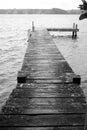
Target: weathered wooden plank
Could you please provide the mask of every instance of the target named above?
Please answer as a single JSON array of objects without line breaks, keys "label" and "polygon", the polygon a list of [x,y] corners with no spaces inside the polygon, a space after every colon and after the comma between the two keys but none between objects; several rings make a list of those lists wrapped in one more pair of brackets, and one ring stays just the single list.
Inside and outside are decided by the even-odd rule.
[{"label": "weathered wooden plank", "polygon": [[69,114],[71,115],[66,114],[68,115],[0,115],[0,126],[25,126],[23,127],[31,126],[29,127],[34,126],[39,126],[37,127],[41,126],[40,127],[44,126],[48,126],[50,127],[55,126],[53,127],[57,126],[55,127],[62,126],[73,126],[71,127],[79,125],[77,126],[83,126],[84,124],[84,115],[74,114],[76,115],[72,114],[73,115]]},{"label": "weathered wooden plank", "polygon": [[56,113],[72,113],[70,114],[75,113],[85,113],[85,105],[84,98],[54,98],[56,99],[52,98],[16,98],[10,97],[6,104],[4,108],[2,109],[3,113],[8,114],[8,113],[21,114],[30,114],[45,113],[50,113],[50,114],[54,113],[58,114]]},{"label": "weathered wooden plank", "polygon": [[83,91],[82,92],[81,88],[78,87],[80,86],[73,84],[75,85],[71,84],[40,84],[32,83],[32,80],[30,84],[21,85],[23,84],[18,84],[16,90],[15,88],[11,94],[12,97],[17,97],[15,98],[20,97],[20,98],[23,97],[27,98],[30,97],[55,97],[53,98],[60,97],[83,97],[85,99]]},{"label": "weathered wooden plank", "polygon": [[[78,84],[79,85],[81,81],[81,80],[80,76],[76,75],[73,73],[63,73],[62,75],[58,75],[58,76],[57,78],[57,74],[55,74],[55,71],[50,68],[48,72],[48,69],[44,71],[43,69],[42,71],[37,69],[37,71],[36,71],[33,69],[33,72],[32,72],[31,71],[30,69],[30,74],[31,72],[32,74],[34,72],[35,73],[33,74],[31,75],[30,75],[28,71],[19,71],[18,74],[17,79],[19,84],[20,83],[27,83],[25,82],[29,83],[27,82],[42,83],[46,83],[50,84],[48,83],[53,84],[51,83],[58,84],[56,83],[60,84],[69,83]],[[42,76],[38,76],[38,74],[42,74],[43,73],[44,75],[44,73],[46,74],[41,77]],[[49,73],[52,77],[49,76],[49,77],[50,78],[46,77],[46,75],[48,76]],[[31,78],[33,77],[31,76],[33,75],[35,76],[35,74],[36,73],[36,77]],[[24,81],[22,82],[19,81],[22,80],[24,79]]]},{"label": "weathered wooden plank", "polygon": [[75,31],[79,31],[79,29],[69,28],[49,28],[46,30],[51,31],[65,31],[63,32],[71,31],[71,32]]},{"label": "weathered wooden plank", "polygon": [[78,114],[82,116],[83,113],[85,118],[85,106],[81,107],[83,108],[79,107],[81,108],[74,107],[70,108],[72,107],[69,107],[65,108],[67,107],[63,108],[62,107],[61,105],[58,109],[54,107],[53,108],[51,107],[46,106],[48,107],[44,106],[46,105],[40,106],[42,105],[31,106],[31,108],[27,108],[29,107],[28,105],[26,109],[26,107],[18,106],[16,106],[12,105],[14,106],[9,105],[5,105],[7,106],[3,107],[2,111],[4,111],[1,113],[8,114],[19,114],[17,115],[26,114],[32,114],[30,115],[37,114],[48,114],[46,115],[51,114],[51,115],[56,114],[56,115],[59,114],[63,114],[61,115],[70,113],[71,115],[74,114]]},{"label": "weathered wooden plank", "polygon": [[[57,92],[55,93],[59,92],[62,96],[64,93],[66,98],[66,94],[69,95],[67,94],[74,96],[72,94],[77,94],[75,96],[78,95],[78,97],[84,97],[84,94],[82,90],[79,85],[75,84],[70,83],[72,84],[60,84],[62,83],[58,84],[53,84],[43,83],[45,84],[39,83],[40,84],[37,83],[36,85],[36,81],[34,84],[34,80],[36,79],[32,79],[30,83],[26,84],[28,83],[24,84],[17,84],[17,88],[20,89],[25,89],[25,90],[29,88],[32,92],[33,89],[36,93],[40,92],[45,92],[43,93],[47,92],[45,93],[53,92]],[[42,91],[41,90],[42,88]]]},{"label": "weathered wooden plank", "polygon": [[[42,97],[42,98],[64,98],[64,97],[71,98],[72,96],[73,98],[84,98],[85,99],[82,94],[76,93],[74,91],[72,93],[69,93],[70,91],[67,93],[67,91],[64,91],[64,90],[63,91],[62,90],[59,90],[58,92],[56,92],[56,89],[53,90],[53,89],[50,91],[50,89],[35,89],[35,88],[29,90],[29,89],[15,89],[11,94],[12,97],[14,97],[14,98],[36,98],[36,97],[39,97],[39,98]],[[64,93],[61,93],[61,91],[63,92],[64,91]],[[36,93],[35,92],[36,91]]]},{"label": "weathered wooden plank", "polygon": [[[32,106],[33,105],[37,106],[35,105],[40,105],[45,106],[43,105],[51,107],[58,106],[60,105],[61,106],[65,105],[66,107],[66,104],[71,104],[69,105],[74,106],[74,104],[80,107],[84,106],[85,103],[84,98],[72,98],[74,97],[70,98],[64,98],[66,97],[62,98],[12,98],[11,96],[7,102],[7,104],[12,105],[13,104],[14,105],[18,105],[16,104],[21,105],[24,107],[27,107],[31,105]],[[82,105],[82,106],[79,105],[83,104]]]},{"label": "weathered wooden plank", "polygon": [[[68,89],[72,91],[73,90],[73,91],[79,91],[76,93],[81,94],[82,93],[84,95],[84,94],[80,86],[76,84],[72,84],[72,83],[71,84],[62,84],[61,82],[60,84],[55,84],[54,83],[49,85],[48,83],[43,84],[41,83],[41,84],[39,83],[39,84],[36,84],[36,83],[35,84],[33,80],[35,80],[35,79],[31,79],[32,82],[31,83],[25,83],[25,84],[17,84],[16,88],[21,89],[22,88],[22,89],[28,89],[28,88],[31,89],[32,88],[33,89],[33,88],[38,88],[38,89],[41,89],[42,88],[43,89],[44,88],[45,89],[45,88],[52,88],[53,89],[54,88],[54,89],[62,89],[63,92],[63,89]],[[75,90],[75,88],[77,89]],[[71,89],[73,89],[71,90]],[[38,80],[39,80],[39,79]],[[41,79],[40,80],[41,80]],[[43,79],[44,80],[44,79]],[[67,93],[68,93],[68,92]]]},{"label": "weathered wooden plank", "polygon": [[[28,73],[31,75],[33,75],[37,73],[35,72],[40,73],[43,75],[44,75],[44,73],[50,72],[51,73],[55,73],[57,77],[61,74],[64,73],[72,73],[72,70],[66,62],[52,63],[50,65],[49,61],[47,65],[46,63],[44,64],[40,62],[40,64],[38,61],[38,64],[32,65],[33,64],[27,65],[26,63],[23,67],[22,65],[23,69],[22,67],[23,72],[25,70],[26,72],[26,70],[30,72]],[[51,70],[52,72],[48,71],[50,70],[46,71],[46,68],[49,68],[47,67],[51,68]],[[41,71],[42,68],[43,71]],[[51,74],[48,76],[49,77]],[[28,70],[32,70],[30,71]],[[38,78],[38,75],[37,76]]]},{"label": "weathered wooden plank", "polygon": [[63,127],[65,126],[61,127],[56,127],[58,126],[52,127],[17,127],[13,126],[15,127],[1,127],[0,129],[3,130],[84,130],[84,127],[83,126],[79,126],[73,127],[75,126],[71,127]]}]

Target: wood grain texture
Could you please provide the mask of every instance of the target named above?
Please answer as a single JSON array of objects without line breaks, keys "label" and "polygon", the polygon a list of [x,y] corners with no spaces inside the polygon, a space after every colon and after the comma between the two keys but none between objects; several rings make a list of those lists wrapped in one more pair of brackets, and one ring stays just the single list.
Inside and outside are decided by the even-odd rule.
[{"label": "wood grain texture", "polygon": [[79,29],[74,28],[76,29],[72,28],[49,28],[46,30],[51,31],[62,31],[66,32],[70,31],[71,32],[75,31],[79,31]]},{"label": "wood grain texture", "polygon": [[26,83],[21,84],[19,83],[18,82],[16,87],[12,92],[9,97],[2,109],[0,117],[0,127],[2,127],[2,130],[14,130],[83,130],[84,128],[85,116],[86,103],[85,99],[84,94],[80,86],[81,85],[73,84],[73,77],[76,76],[71,68],[64,58],[61,53],[56,46],[52,38],[47,30],[43,29],[44,30],[37,30],[33,32],[30,38],[23,62],[22,67],[20,71],[22,72],[22,76],[24,75],[26,78]]},{"label": "wood grain texture", "polygon": [[75,127],[74,126],[72,127],[68,127],[64,126],[66,127],[62,126],[64,127],[60,127],[54,126],[56,127],[6,127],[2,128],[2,126],[0,129],[3,130],[83,130],[83,126],[79,126]]}]

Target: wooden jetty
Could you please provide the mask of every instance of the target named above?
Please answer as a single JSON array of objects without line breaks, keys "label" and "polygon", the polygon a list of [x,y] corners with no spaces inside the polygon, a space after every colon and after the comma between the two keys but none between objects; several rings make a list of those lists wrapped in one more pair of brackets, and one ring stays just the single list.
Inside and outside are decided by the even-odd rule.
[{"label": "wooden jetty", "polygon": [[40,30],[36,30],[34,29],[31,33],[24,59],[23,64],[21,69],[18,73],[17,80],[17,85],[15,89],[13,90],[5,104],[2,108],[2,110],[0,116],[0,126],[1,130],[84,130],[85,116],[85,109],[86,103],[84,94],[80,86],[81,80],[80,76],[74,74],[73,70],[71,68],[61,53],[56,46],[51,36],[47,30],[45,29]]}]

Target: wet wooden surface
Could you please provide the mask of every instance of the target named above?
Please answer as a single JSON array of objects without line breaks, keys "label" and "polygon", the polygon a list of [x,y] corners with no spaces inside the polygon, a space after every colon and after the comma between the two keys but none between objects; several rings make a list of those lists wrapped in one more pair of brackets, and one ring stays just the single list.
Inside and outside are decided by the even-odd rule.
[{"label": "wet wooden surface", "polygon": [[75,84],[73,84],[72,80],[74,75],[73,71],[68,64],[54,43],[52,38],[47,30],[38,30],[34,32],[33,31],[29,41],[28,46],[26,52],[21,70],[22,74],[27,75],[27,78],[26,83],[20,84],[18,83],[15,89],[11,93],[9,98],[6,102],[6,103],[3,107],[0,116],[0,128],[3,130],[84,130],[85,114],[85,106],[86,104],[84,94],[82,90],[79,85]]}]

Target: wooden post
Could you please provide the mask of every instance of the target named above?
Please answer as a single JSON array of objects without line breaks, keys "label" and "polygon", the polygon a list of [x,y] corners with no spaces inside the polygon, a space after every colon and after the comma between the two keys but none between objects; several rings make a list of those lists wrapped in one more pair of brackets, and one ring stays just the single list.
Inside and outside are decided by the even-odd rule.
[{"label": "wooden post", "polygon": [[20,71],[19,70],[17,77],[17,83],[23,84],[21,83],[26,83],[26,80],[27,76],[24,72]]},{"label": "wooden post", "polygon": [[76,28],[75,34],[75,38],[77,38],[77,31],[78,25],[76,24],[75,30]]},{"label": "wooden post", "polygon": [[31,33],[30,34],[30,29],[28,29],[28,33],[27,34],[28,38],[27,42],[29,42],[30,35]]},{"label": "wooden post", "polygon": [[[73,31],[72,34],[72,38],[75,38],[75,31]],[[73,23],[73,29],[75,29],[75,23]]]},{"label": "wooden post", "polygon": [[81,84],[81,79],[80,75],[77,75],[73,77],[73,83],[79,85]]},{"label": "wooden post", "polygon": [[32,32],[34,32],[35,31],[34,22],[32,20]]}]

